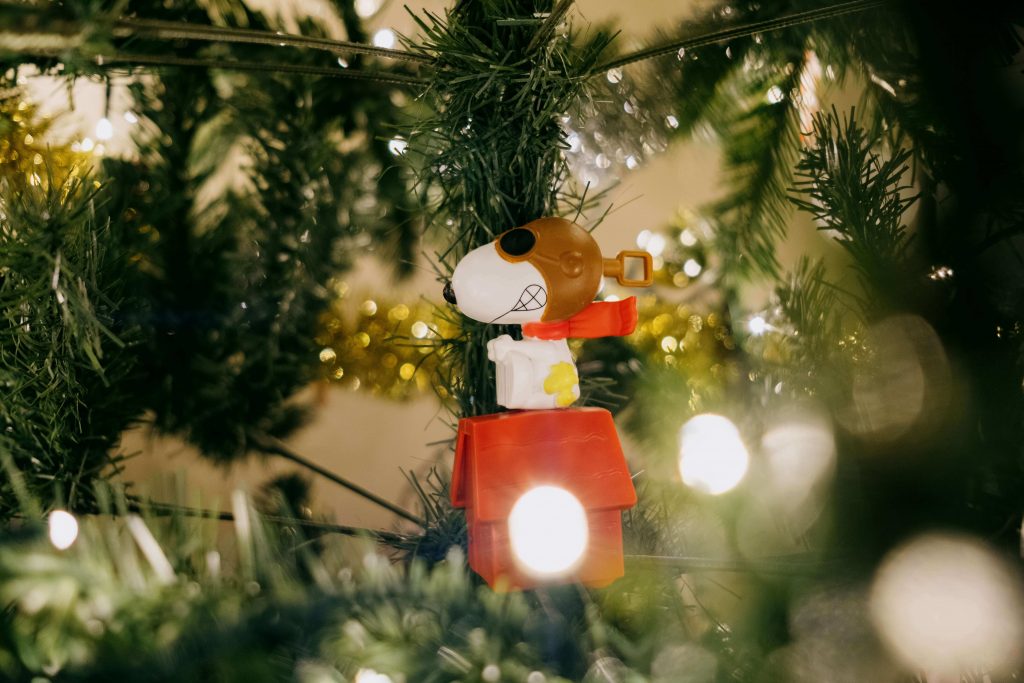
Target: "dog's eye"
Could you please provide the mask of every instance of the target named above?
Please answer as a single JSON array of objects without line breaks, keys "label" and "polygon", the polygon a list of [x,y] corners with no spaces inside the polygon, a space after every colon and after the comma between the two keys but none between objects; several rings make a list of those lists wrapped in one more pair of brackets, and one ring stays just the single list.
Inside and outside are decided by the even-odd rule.
[{"label": "dog's eye", "polygon": [[532,231],[522,228],[516,228],[506,232],[500,237],[499,242],[500,247],[503,252],[510,256],[522,256],[528,253],[534,248],[536,241],[536,237]]}]

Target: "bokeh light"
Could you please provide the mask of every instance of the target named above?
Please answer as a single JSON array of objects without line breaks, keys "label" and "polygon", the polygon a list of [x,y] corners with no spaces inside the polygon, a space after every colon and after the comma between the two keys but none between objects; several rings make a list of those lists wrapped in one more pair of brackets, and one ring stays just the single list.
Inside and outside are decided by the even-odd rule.
[{"label": "bokeh light", "polygon": [[769,326],[764,317],[758,315],[750,318],[747,324],[747,329],[750,334],[754,336],[763,336],[768,331]]},{"label": "bokeh light", "polygon": [[871,617],[884,642],[905,665],[941,676],[955,676],[967,670],[998,671],[1020,663],[1024,638],[1024,597],[1019,576],[993,551],[976,539],[964,536],[929,534],[915,539],[894,551],[884,560],[877,573],[870,594]]},{"label": "bokeh light", "polygon": [[920,316],[898,315],[886,318],[872,325],[866,333],[865,346],[872,353],[873,363],[860,365],[854,377],[851,404],[841,419],[847,428],[863,436],[882,441],[891,441],[912,432],[915,439],[923,439],[935,428],[945,423],[952,386],[951,372],[942,344],[932,327]]},{"label": "bokeh light", "polygon": [[692,418],[682,427],[679,466],[683,482],[693,488],[716,495],[729,491],[742,480],[748,469],[749,455],[736,426],[725,417],[713,414],[702,414]]},{"label": "bokeh light", "polygon": [[589,534],[586,514],[579,500],[565,489],[556,486],[542,485],[528,491],[520,497],[514,505],[509,517],[509,533],[513,554],[524,570],[532,575],[542,577],[554,577],[566,574],[573,569],[582,558],[588,544]]},{"label": "bokeh light", "polygon": [[62,550],[69,548],[77,538],[79,530],[79,526],[76,519],[73,515],[66,511],[57,509],[51,512],[48,517],[48,528],[49,538],[51,542],[57,549]]},{"label": "bokeh light", "polygon": [[374,35],[372,41],[374,46],[387,49],[393,48],[396,42],[395,32],[388,28],[384,28],[377,31]]},{"label": "bokeh light", "polygon": [[354,683],[393,683],[392,678],[386,674],[380,673],[372,669],[364,668],[358,670],[354,678]]},{"label": "bokeh light", "polygon": [[[810,412],[782,419],[767,429],[762,438],[762,450],[768,473],[767,487],[780,508],[784,509],[789,517],[802,513],[816,515],[824,503],[825,488],[831,483],[836,463],[836,448],[832,427],[824,417]],[[804,510],[810,503],[814,511]]]},{"label": "bokeh light", "polygon": [[112,139],[114,130],[112,123],[108,118],[104,117],[98,121],[95,127],[95,135],[98,140],[105,141]]}]

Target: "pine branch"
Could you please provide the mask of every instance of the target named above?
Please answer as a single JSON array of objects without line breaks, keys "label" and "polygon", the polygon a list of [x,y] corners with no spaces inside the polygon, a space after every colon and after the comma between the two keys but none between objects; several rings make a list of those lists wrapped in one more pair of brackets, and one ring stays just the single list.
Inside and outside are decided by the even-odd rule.
[{"label": "pine branch", "polygon": [[813,125],[814,145],[805,151],[798,165],[798,179],[794,186],[799,194],[790,198],[794,205],[813,216],[822,230],[835,230],[837,241],[850,255],[860,274],[865,291],[872,291],[899,298],[906,287],[905,280],[914,270],[908,260],[908,250],[911,239],[903,222],[904,213],[919,197],[908,182],[910,150],[897,150],[884,159],[879,151],[880,137],[869,138],[857,122],[855,109],[843,118],[834,110],[815,116]]},{"label": "pine branch", "polygon": [[802,42],[788,44],[790,60],[781,70],[766,68],[757,72],[747,81],[737,84],[735,90],[725,89],[716,94],[718,98],[734,98],[741,103],[739,111],[720,128],[724,134],[724,152],[731,189],[727,197],[715,203],[712,210],[718,224],[716,239],[727,262],[723,268],[729,272],[747,272],[755,270],[770,274],[777,273],[778,263],[775,253],[775,242],[786,233],[789,206],[787,194],[799,145],[799,102],[797,98],[805,65]]},{"label": "pine branch", "polygon": [[137,371],[134,346],[140,337],[138,327],[124,320],[124,312],[133,305],[133,273],[122,250],[120,234],[124,226],[104,211],[105,197],[85,179],[74,175],[59,183],[50,176],[39,184],[18,184],[14,176],[0,183],[0,209],[5,217],[0,233],[0,404],[0,448],[8,459],[5,476],[0,477],[0,518],[10,517],[19,508],[11,486],[24,487],[20,495],[32,495],[47,509],[62,502],[86,508],[93,504],[91,483],[116,471],[118,458],[113,453],[122,432],[141,410],[129,392]]}]

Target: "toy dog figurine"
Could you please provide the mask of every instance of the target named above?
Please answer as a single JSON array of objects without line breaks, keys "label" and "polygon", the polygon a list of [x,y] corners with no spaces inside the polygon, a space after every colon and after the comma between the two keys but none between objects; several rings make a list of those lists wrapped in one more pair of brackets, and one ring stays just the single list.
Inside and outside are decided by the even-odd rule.
[{"label": "toy dog figurine", "polygon": [[[488,356],[497,365],[497,400],[502,407],[517,409],[540,409],[569,406],[579,398],[578,375],[566,339],[625,335],[632,333],[637,321],[635,297],[615,302],[593,302],[604,276],[615,277],[621,286],[647,287],[652,283],[652,258],[647,252],[623,251],[614,259],[605,259],[590,233],[575,223],[561,218],[542,218],[502,233],[495,241],[471,251],[458,263],[443,297],[469,317],[485,323],[521,324],[525,338],[519,342],[505,334],[488,342]],[[625,259],[638,257],[643,263],[643,279],[631,280],[625,276]]]},{"label": "toy dog figurine", "polygon": [[[607,585],[625,573],[620,512],[636,504],[636,495],[611,414],[602,408],[566,408],[579,398],[578,375],[566,339],[630,334],[637,323],[636,299],[594,303],[603,275],[612,276],[625,286],[648,286],[652,279],[652,258],[647,252],[623,251],[614,259],[604,259],[590,233],[572,222],[558,218],[543,218],[501,234],[495,241],[470,252],[458,263],[444,297],[470,318],[487,323],[522,324],[523,341],[504,334],[488,342],[488,357],[497,364],[497,403],[514,410],[460,419],[451,484],[452,505],[466,510],[469,565],[496,590],[524,589],[573,581],[596,587]],[[644,278],[630,281],[624,274],[626,258],[641,258]],[[554,507],[546,497],[554,492],[582,516],[583,524],[570,523],[577,513]],[[545,549],[539,556],[530,551],[536,546]],[[534,521],[523,524],[520,512]]]}]

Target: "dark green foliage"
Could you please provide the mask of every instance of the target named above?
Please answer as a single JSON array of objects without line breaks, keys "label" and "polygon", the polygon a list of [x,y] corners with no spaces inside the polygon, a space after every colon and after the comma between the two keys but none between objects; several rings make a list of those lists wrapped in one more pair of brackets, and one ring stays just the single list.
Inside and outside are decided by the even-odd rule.
[{"label": "dark green foliage", "polygon": [[[123,267],[137,267],[143,276],[134,284],[139,300],[119,315],[139,328],[137,412],[150,408],[157,429],[182,435],[211,457],[226,462],[258,448],[261,435],[284,436],[302,422],[306,411],[290,398],[317,376],[315,331],[329,295],[328,280],[348,266],[354,252],[379,250],[399,275],[410,272],[422,226],[405,169],[395,167],[385,139],[392,136],[401,94],[372,82],[331,82],[305,76],[168,68],[130,86],[140,123],[135,136],[137,158],[105,162]],[[87,43],[70,41],[62,63],[65,74],[107,73],[87,56],[110,45],[142,55],[164,53],[168,44],[134,37],[124,42],[116,19],[138,13],[147,18],[275,31],[277,23],[234,1],[100,7],[75,1],[61,9],[42,5],[32,10],[51,21],[20,11],[11,19],[46,31],[102,12],[104,18],[91,27]],[[176,57],[229,60],[267,61],[276,58],[277,45],[219,44],[197,41],[183,44]],[[340,68],[335,55],[309,50],[288,53],[301,65]],[[351,38],[364,37],[349,1],[339,8]],[[49,69],[54,61],[27,46],[21,59]],[[306,19],[300,27],[307,37],[324,35],[318,23]],[[351,57],[353,70],[365,60]]]},{"label": "dark green foliage", "polygon": [[[93,506],[92,482],[98,477],[111,475],[119,467],[115,450],[122,432],[138,415],[141,407],[130,391],[138,372],[134,346],[142,336],[134,321],[123,318],[124,307],[134,300],[132,289],[137,274],[126,263],[119,223],[108,218],[105,211],[106,196],[93,188],[92,180],[73,175],[65,181],[23,186],[13,178],[0,183],[0,430],[0,458],[4,473],[0,480],[0,519],[20,512],[26,494],[50,508],[56,502],[83,509]],[[24,490],[14,490],[12,475],[23,481]]]}]

